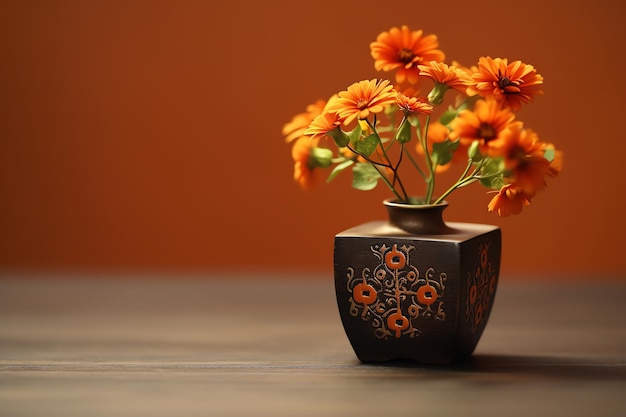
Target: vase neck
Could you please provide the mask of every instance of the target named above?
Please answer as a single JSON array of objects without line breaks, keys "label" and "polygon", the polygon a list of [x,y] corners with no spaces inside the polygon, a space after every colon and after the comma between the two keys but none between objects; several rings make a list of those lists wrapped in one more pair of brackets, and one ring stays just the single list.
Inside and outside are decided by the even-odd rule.
[{"label": "vase neck", "polygon": [[388,220],[391,225],[401,229],[406,232],[413,234],[445,234],[450,233],[451,229],[446,225],[443,219],[443,212],[448,206],[447,202],[443,202],[435,205],[416,205],[403,203],[388,199],[383,202],[388,212]]}]

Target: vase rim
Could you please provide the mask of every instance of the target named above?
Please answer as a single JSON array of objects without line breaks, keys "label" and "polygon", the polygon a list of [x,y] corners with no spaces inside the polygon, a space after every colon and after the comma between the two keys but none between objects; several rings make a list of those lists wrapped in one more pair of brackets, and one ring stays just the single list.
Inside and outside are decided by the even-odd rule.
[{"label": "vase rim", "polygon": [[446,207],[449,205],[446,199],[437,204],[414,204],[400,201],[396,198],[388,198],[383,201],[383,205],[391,207],[399,207],[409,209],[415,209],[415,210],[431,208],[436,207]]}]

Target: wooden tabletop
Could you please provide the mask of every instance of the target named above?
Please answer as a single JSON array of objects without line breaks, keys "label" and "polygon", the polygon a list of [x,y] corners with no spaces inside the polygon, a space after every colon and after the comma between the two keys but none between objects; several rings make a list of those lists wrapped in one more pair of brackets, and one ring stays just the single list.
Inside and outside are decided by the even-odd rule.
[{"label": "wooden tabletop", "polygon": [[261,276],[251,277],[220,275],[167,277],[81,276],[65,277],[60,274],[36,277],[5,274],[0,277],[0,416],[151,416],[362,416],[585,416],[626,416],[626,284],[594,278],[565,285],[563,280],[523,280],[502,278],[489,324],[471,361],[451,367],[423,367],[412,363],[362,364],[356,359],[342,329],[335,302],[332,276]]}]

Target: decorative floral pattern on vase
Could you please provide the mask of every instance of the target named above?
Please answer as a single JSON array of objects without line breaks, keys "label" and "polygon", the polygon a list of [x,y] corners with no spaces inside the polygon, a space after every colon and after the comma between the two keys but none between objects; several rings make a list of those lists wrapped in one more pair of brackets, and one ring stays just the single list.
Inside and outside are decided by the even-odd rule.
[{"label": "decorative floral pattern on vase", "polygon": [[491,246],[491,242],[485,242],[479,246],[478,254],[479,260],[476,268],[468,273],[467,279],[468,297],[466,305],[465,319],[470,327],[473,334],[480,326],[488,312],[495,293],[497,282],[497,271],[493,264],[489,258],[489,250]]},{"label": "decorative floral pattern on vase", "polygon": [[389,247],[384,243],[371,246],[372,253],[378,258],[378,264],[371,269],[365,266],[358,275],[353,267],[347,267],[347,286],[351,296],[349,300],[351,315],[371,322],[376,336],[383,339],[390,337],[400,338],[404,336],[413,337],[420,335],[419,321],[424,319],[445,320],[443,297],[447,277],[445,272],[437,273],[433,267],[427,268],[423,274],[411,263],[410,253],[416,246],[393,244]]}]

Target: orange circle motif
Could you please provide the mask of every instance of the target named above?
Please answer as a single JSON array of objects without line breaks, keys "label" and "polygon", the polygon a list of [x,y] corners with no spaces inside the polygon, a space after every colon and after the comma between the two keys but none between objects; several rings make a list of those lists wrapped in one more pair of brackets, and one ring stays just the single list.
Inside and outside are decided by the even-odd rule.
[{"label": "orange circle motif", "polygon": [[488,252],[486,248],[483,248],[480,253],[480,262],[481,266],[483,269],[487,267],[486,266],[488,262]]},{"label": "orange circle motif", "polygon": [[470,304],[475,304],[477,297],[477,287],[476,285],[472,285],[469,292]]},{"label": "orange circle motif", "polygon": [[397,245],[395,243],[391,250],[385,254],[385,264],[391,269],[402,269],[406,264],[406,258],[405,254],[397,249]]},{"label": "orange circle motif", "polygon": [[436,290],[433,286],[429,285],[423,285],[417,290],[417,294],[418,302],[421,304],[429,306],[436,301],[438,297]]},{"label": "orange circle motif", "polygon": [[395,330],[395,337],[398,338],[401,336],[401,331],[409,327],[409,322],[407,318],[398,311],[388,316],[387,321],[388,328],[391,330]]},{"label": "orange circle motif", "polygon": [[353,293],[354,301],[360,304],[367,305],[373,304],[377,298],[377,292],[374,287],[368,284],[364,283],[360,283],[355,286]]}]

